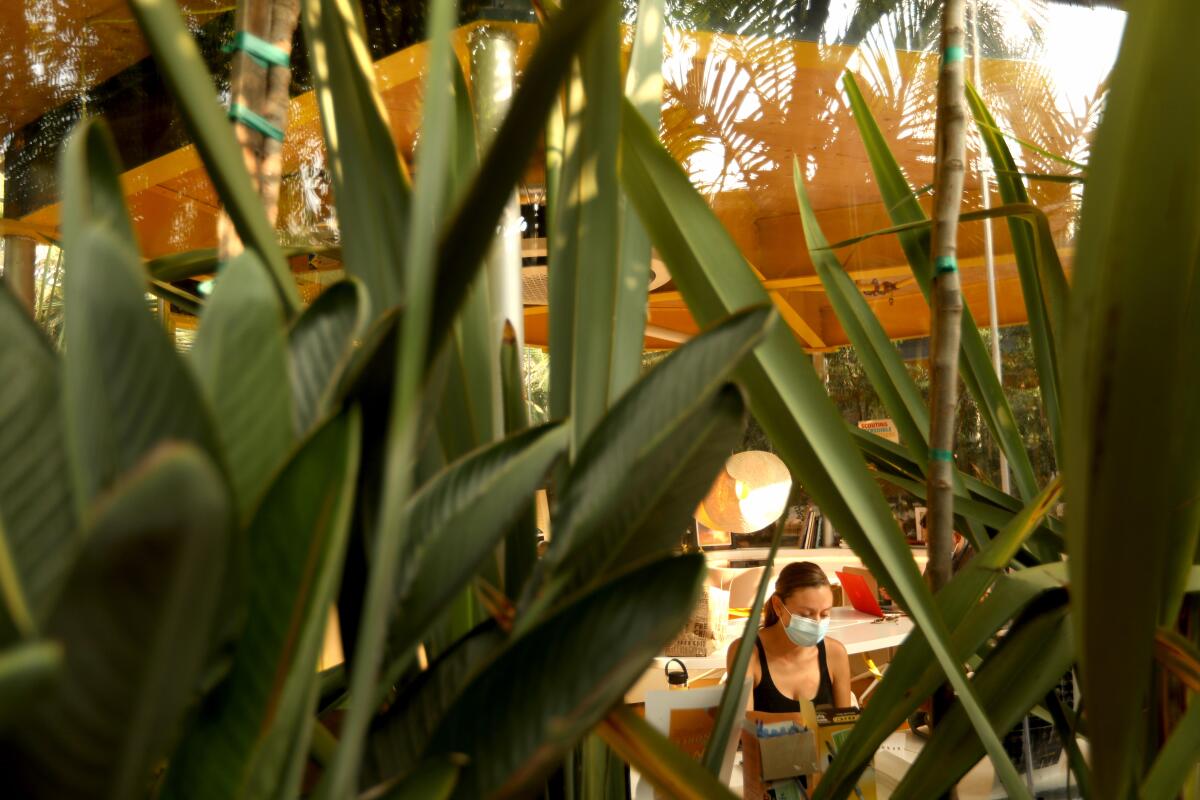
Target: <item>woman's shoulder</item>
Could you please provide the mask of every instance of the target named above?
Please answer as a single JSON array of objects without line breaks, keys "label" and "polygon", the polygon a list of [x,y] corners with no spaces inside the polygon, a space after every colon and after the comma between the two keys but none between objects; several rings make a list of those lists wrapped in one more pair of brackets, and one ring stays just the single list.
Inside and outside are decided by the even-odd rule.
[{"label": "woman's shoulder", "polygon": [[831,654],[839,656],[847,656],[848,654],[846,648],[843,643],[836,639],[831,637],[826,637],[825,639],[827,654]]}]

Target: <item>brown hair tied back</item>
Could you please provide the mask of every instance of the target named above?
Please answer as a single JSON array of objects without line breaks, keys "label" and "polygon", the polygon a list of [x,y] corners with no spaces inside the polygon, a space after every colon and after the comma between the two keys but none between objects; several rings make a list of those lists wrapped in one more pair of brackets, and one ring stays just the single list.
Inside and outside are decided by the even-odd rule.
[{"label": "brown hair tied back", "polygon": [[[783,602],[794,592],[798,590],[832,586],[825,573],[817,564],[810,562],[796,562],[785,565],[777,577],[774,594]],[[768,627],[779,622],[779,617],[773,605],[768,601],[765,608],[766,616],[764,626]]]}]

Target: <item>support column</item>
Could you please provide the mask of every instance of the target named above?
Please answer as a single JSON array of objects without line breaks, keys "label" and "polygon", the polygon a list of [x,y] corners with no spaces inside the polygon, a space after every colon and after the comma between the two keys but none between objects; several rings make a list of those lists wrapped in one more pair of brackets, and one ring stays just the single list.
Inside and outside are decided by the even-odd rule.
[{"label": "support column", "polygon": [[[472,35],[470,43],[472,77],[475,90],[476,113],[481,155],[486,151],[509,110],[516,88],[516,69],[517,43],[511,32],[498,26],[487,25],[477,29]],[[500,343],[506,321],[513,326],[519,347],[524,345],[524,326],[521,270],[521,217],[518,197],[514,191],[501,216],[487,262],[492,311],[493,341]]]},{"label": "support column", "polygon": [[36,248],[36,244],[32,239],[16,236],[6,236],[4,243],[4,271],[5,279],[13,293],[32,316],[34,315]]}]

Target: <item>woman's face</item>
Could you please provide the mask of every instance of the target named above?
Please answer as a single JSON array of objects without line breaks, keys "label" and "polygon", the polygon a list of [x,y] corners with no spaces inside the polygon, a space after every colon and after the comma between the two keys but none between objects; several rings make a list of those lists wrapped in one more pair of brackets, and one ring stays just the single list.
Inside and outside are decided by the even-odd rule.
[{"label": "woman's face", "polygon": [[798,589],[789,594],[785,601],[781,601],[777,594],[771,600],[777,604],[777,612],[786,624],[787,620],[792,616],[799,616],[818,621],[831,615],[833,603],[833,596],[831,588],[827,586],[820,586]]}]

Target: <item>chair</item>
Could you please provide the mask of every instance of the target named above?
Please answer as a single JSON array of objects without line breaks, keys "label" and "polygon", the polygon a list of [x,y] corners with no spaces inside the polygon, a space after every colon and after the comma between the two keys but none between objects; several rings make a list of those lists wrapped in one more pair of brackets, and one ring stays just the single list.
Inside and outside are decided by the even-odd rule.
[{"label": "chair", "polygon": [[[697,759],[701,758],[715,724],[715,715],[724,691],[724,685],[700,688],[646,692],[645,713],[647,722],[664,734],[682,749]],[[728,786],[739,739],[736,726],[730,736],[722,757],[719,779]],[[752,679],[747,677],[738,700],[737,727],[741,722],[751,695]],[[638,784],[637,800],[649,800],[659,797],[648,780],[642,779]]]}]

